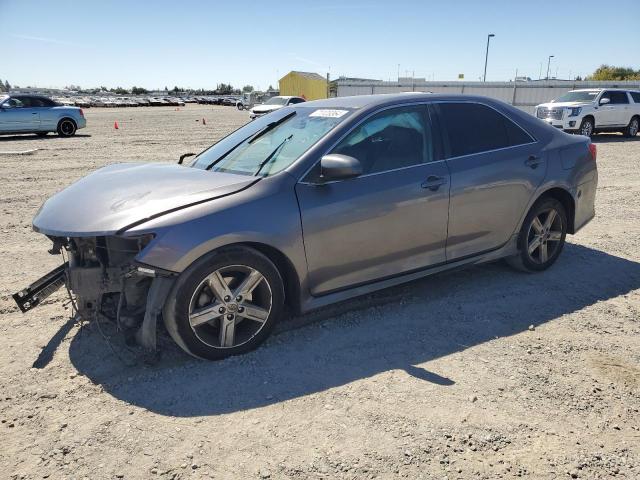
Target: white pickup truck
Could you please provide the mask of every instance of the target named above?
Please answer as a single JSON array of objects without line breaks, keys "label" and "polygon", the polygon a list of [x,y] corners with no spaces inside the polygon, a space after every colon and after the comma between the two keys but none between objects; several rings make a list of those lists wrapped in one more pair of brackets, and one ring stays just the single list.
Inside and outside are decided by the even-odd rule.
[{"label": "white pickup truck", "polygon": [[601,132],[622,132],[625,136],[632,137],[638,133],[640,126],[640,91],[636,91],[608,88],[610,89],[583,89],[570,91],[551,102],[538,105],[535,110],[535,116],[559,129],[588,136]]}]

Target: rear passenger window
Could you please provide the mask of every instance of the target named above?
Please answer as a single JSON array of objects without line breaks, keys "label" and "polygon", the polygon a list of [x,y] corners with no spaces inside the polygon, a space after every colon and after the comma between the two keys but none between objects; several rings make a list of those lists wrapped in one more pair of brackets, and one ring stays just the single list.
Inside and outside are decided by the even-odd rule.
[{"label": "rear passenger window", "polygon": [[632,98],[635,103],[639,103],[640,105],[640,92],[629,92]]},{"label": "rear passenger window", "polygon": [[472,154],[529,143],[534,140],[523,129],[499,112],[485,105],[473,103],[440,103],[439,108],[443,121],[443,127],[449,139],[450,149],[450,156],[454,157]]}]

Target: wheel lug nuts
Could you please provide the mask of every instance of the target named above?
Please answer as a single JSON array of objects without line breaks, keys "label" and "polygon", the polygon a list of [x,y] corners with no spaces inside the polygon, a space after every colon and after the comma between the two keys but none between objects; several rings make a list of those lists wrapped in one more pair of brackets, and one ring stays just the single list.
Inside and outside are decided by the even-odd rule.
[{"label": "wheel lug nuts", "polygon": [[244,307],[239,306],[241,307],[238,308],[238,312],[242,313],[244,311]]},{"label": "wheel lug nuts", "polygon": [[242,296],[237,296],[236,298],[236,302],[241,302],[242,300]]},{"label": "wheel lug nuts", "polygon": [[220,307],[219,309],[219,313],[223,314],[225,312],[225,308],[224,307]]},{"label": "wheel lug nuts", "polygon": [[234,316],[230,314],[226,316],[227,320],[233,320]]},{"label": "wheel lug nuts", "polygon": [[227,302],[229,302],[231,299],[231,297],[227,295],[227,296],[224,297],[224,301]]}]

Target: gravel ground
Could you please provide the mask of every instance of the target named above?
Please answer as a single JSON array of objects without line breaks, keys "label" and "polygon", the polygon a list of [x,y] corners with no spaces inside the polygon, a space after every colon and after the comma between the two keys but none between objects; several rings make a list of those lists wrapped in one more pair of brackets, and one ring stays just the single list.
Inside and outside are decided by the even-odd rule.
[{"label": "gravel ground", "polygon": [[88,127],[74,138],[20,136],[0,138],[0,152],[38,148],[32,156],[0,156],[1,181],[0,260],[0,478],[293,478],[412,478],[484,479],[525,477],[539,479],[640,478],[640,142],[612,135],[598,137],[600,182],[595,220],[569,242],[556,266],[541,274],[526,276],[498,263],[428,278],[286,321],[263,347],[249,354],[218,362],[192,360],[163,338],[161,359],[146,365],[135,350],[128,350],[107,325],[79,327],[72,322],[61,292],[27,314],[20,314],[9,296],[58,264],[59,258],[48,255],[49,241],[31,231],[30,221],[45,198],[99,166],[120,161],[175,161],[181,152],[198,151],[248,120],[247,114],[228,107],[190,106],[185,108],[87,109]]}]

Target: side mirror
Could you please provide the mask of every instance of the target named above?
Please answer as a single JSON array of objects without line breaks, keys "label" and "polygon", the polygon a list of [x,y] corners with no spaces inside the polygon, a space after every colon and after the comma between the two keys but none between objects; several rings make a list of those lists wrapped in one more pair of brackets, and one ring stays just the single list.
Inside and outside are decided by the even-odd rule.
[{"label": "side mirror", "polygon": [[336,154],[330,154],[322,157],[320,162],[321,172],[321,178],[323,182],[348,179],[360,176],[363,172],[361,162],[355,158],[346,155]]},{"label": "side mirror", "polygon": [[610,98],[601,98],[599,102],[600,106],[601,105],[609,104],[610,102]]}]

